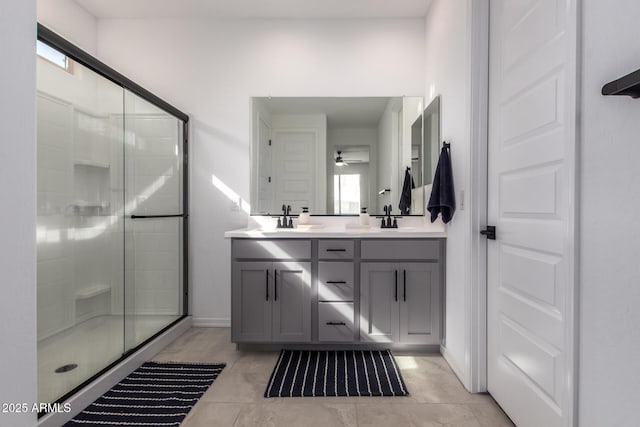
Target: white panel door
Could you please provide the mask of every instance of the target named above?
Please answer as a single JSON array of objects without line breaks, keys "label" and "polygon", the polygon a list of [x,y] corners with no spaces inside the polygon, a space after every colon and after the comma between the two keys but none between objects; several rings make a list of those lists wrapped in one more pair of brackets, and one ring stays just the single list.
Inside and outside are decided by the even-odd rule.
[{"label": "white panel door", "polygon": [[273,135],[274,154],[273,163],[273,171],[275,179],[275,205],[291,205],[293,213],[301,212],[303,207],[309,207],[310,212],[315,212],[316,174],[316,135],[315,131],[293,130],[274,130]]},{"label": "white panel door", "polygon": [[490,62],[488,200],[490,224],[497,227],[497,240],[488,242],[488,391],[518,426],[568,426],[573,424],[574,312],[573,270],[575,183],[575,104],[576,66],[575,58],[576,12],[575,0],[491,0],[490,5]]}]

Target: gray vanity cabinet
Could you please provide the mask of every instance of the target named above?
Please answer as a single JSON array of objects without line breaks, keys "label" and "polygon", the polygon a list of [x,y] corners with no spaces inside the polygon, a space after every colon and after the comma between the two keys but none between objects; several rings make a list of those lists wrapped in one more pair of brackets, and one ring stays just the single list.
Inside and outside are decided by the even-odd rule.
[{"label": "gray vanity cabinet", "polygon": [[397,342],[407,344],[439,344],[439,281],[439,264],[422,262],[402,263],[365,262],[361,263],[361,315],[360,320],[361,340],[372,342]]},{"label": "gray vanity cabinet", "polygon": [[399,330],[399,305],[397,299],[397,268],[392,263],[372,262],[363,262],[361,266],[360,307],[360,333],[362,341],[381,342],[398,342]]},{"label": "gray vanity cabinet", "polygon": [[442,247],[438,240],[397,240],[391,241],[371,240],[363,241],[360,283],[360,337],[362,341],[371,342],[413,344],[440,344],[440,317],[441,313],[440,276]]},{"label": "gray vanity cabinet", "polygon": [[378,344],[401,348],[405,345],[422,346],[438,346],[441,341],[441,331],[444,249],[444,240],[407,238],[387,239],[344,239],[233,239],[232,244],[232,341],[241,344],[303,344],[333,346]]},{"label": "gray vanity cabinet", "polygon": [[232,243],[232,341],[240,343],[260,343],[309,342],[311,338],[311,262],[305,260],[311,257],[310,241],[299,241],[239,240]]},{"label": "gray vanity cabinet", "polygon": [[430,344],[440,344],[440,309],[440,290],[439,265],[434,263],[406,263],[398,265],[399,285],[399,341],[403,343]]},{"label": "gray vanity cabinet", "polygon": [[232,332],[233,340],[239,342],[266,342],[271,341],[272,327],[272,313],[273,309],[270,294],[272,294],[272,287],[270,275],[272,268],[272,262],[234,262],[232,274]]},{"label": "gray vanity cabinet", "polygon": [[309,342],[311,338],[311,262],[278,262],[273,264],[273,310],[272,315],[273,321],[272,342]]}]

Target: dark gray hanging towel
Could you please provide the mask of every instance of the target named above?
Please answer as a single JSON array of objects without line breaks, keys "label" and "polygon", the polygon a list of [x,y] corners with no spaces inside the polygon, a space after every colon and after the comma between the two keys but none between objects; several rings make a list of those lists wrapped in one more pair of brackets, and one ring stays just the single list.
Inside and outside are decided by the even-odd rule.
[{"label": "dark gray hanging towel", "polygon": [[411,190],[416,187],[415,186],[413,179],[411,175],[411,171],[409,167],[407,167],[405,173],[404,182],[399,205],[400,213],[403,215],[409,215],[412,202]]},{"label": "dark gray hanging towel", "polygon": [[427,208],[431,215],[431,223],[435,221],[439,213],[442,215],[442,219],[444,223],[448,223],[452,218],[456,209],[454,187],[451,162],[447,147],[443,147],[439,158],[434,178],[430,197]]}]

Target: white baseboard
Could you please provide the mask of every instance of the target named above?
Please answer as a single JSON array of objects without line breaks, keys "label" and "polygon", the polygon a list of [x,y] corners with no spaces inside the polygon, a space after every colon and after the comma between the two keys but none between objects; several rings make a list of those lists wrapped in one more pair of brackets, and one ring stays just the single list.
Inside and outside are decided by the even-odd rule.
[{"label": "white baseboard", "polygon": [[449,365],[454,373],[458,378],[467,391],[471,392],[470,387],[469,387],[465,378],[464,371],[460,368],[451,354],[445,346],[440,346],[440,352],[445,360]]},{"label": "white baseboard", "polygon": [[193,317],[192,319],[193,327],[230,327],[231,323],[230,318],[203,317]]},{"label": "white baseboard", "polygon": [[187,317],[111,369],[106,373],[85,387],[66,401],[71,404],[71,412],[67,413],[62,412],[52,413],[42,417],[38,422],[38,427],[57,427],[62,425],[70,420],[90,404],[109,390],[116,384],[140,366],[144,362],[149,360],[186,331],[192,326],[192,321],[191,317]]}]

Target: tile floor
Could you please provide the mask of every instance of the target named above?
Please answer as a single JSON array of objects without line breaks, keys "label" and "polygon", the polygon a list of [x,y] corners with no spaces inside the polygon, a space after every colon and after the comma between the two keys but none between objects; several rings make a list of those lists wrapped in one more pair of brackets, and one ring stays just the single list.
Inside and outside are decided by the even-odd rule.
[{"label": "tile floor", "polygon": [[348,426],[387,427],[394,426],[504,427],[514,426],[488,394],[470,394],[464,389],[442,357],[436,354],[393,352],[411,396],[403,397],[337,397],[263,398],[263,394],[278,356],[278,352],[255,352],[237,351],[231,342],[229,328],[192,328],[155,357],[157,361],[206,362],[226,362],[226,368],[191,411],[181,427],[243,426],[328,427]]}]

